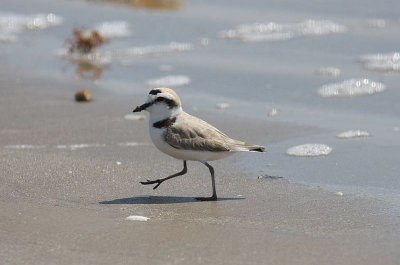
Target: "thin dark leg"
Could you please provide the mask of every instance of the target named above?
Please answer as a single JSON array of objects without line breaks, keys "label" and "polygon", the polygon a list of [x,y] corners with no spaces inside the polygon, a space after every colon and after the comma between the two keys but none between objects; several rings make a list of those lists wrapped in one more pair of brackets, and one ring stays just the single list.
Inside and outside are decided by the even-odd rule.
[{"label": "thin dark leg", "polygon": [[207,166],[211,174],[212,185],[213,193],[211,197],[198,197],[195,199],[202,201],[215,201],[217,200],[216,187],[215,183],[214,170],[212,166],[206,162],[202,162],[203,164]]},{"label": "thin dark leg", "polygon": [[187,164],[186,160],[183,160],[183,164],[184,166],[183,170],[179,172],[165,178],[154,180],[152,181],[148,180],[144,182],[139,182],[144,185],[158,184],[153,187],[153,190],[157,188],[163,182],[169,179],[186,174],[187,172]]}]

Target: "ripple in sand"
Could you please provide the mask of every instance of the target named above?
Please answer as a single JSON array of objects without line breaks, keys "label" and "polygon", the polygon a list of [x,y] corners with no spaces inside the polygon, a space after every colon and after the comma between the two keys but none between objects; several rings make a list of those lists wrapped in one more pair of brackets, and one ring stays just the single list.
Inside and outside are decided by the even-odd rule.
[{"label": "ripple in sand", "polygon": [[10,149],[15,149],[19,150],[26,149],[41,149],[46,148],[46,145],[29,145],[24,144],[20,145],[8,145],[3,148]]},{"label": "ripple in sand", "polygon": [[369,70],[381,72],[400,72],[400,53],[396,52],[392,53],[380,54],[369,54],[361,56],[360,60],[364,67]]},{"label": "ripple in sand", "polygon": [[142,216],[134,215],[132,215],[127,217],[126,216],[125,220],[132,221],[147,221],[151,218]]},{"label": "ripple in sand", "polygon": [[330,146],[322,144],[305,144],[303,145],[295,146],[288,149],[286,153],[289,155],[294,156],[310,157],[327,155],[331,153],[332,149]]},{"label": "ripple in sand", "polygon": [[126,142],[124,143],[118,143],[118,146],[127,147],[131,147],[142,146],[147,145],[146,143],[134,142]]},{"label": "ripple in sand", "polygon": [[318,90],[319,94],[324,97],[342,97],[351,96],[370,95],[384,91],[386,87],[383,83],[377,82],[367,79],[351,79],[342,82],[325,85]]},{"label": "ripple in sand", "polygon": [[273,22],[265,23],[243,24],[239,25],[234,29],[223,31],[219,34],[222,38],[231,39],[237,39],[246,42],[266,42],[287,40],[299,37],[303,37],[320,36],[337,33],[341,33],[347,31],[347,28],[343,25],[337,24],[328,20],[307,20],[299,23],[289,24],[282,24]]},{"label": "ripple in sand", "polygon": [[362,138],[370,136],[368,135],[370,134],[366,131],[356,130],[351,130],[349,131],[343,132],[337,135],[338,138],[346,139],[357,138]]},{"label": "ripple in sand", "polygon": [[147,81],[147,85],[151,87],[174,87],[186,85],[190,84],[191,80],[190,78],[184,75],[170,75],[166,76],[154,79]]},{"label": "ripple in sand", "polygon": [[44,14],[26,15],[22,14],[10,13],[6,13],[0,12],[0,41],[9,42],[13,42],[17,40],[17,35],[25,30],[38,30],[45,29],[49,27],[61,25],[63,22],[63,18],[52,13]]},{"label": "ripple in sand", "polygon": [[79,149],[94,147],[105,147],[105,144],[75,144],[71,145],[57,145],[56,148],[59,149],[68,149],[73,151]]}]

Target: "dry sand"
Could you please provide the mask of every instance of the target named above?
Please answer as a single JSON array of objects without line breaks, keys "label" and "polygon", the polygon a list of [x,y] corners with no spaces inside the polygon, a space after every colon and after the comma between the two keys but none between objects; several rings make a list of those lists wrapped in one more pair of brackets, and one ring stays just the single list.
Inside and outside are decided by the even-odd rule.
[{"label": "dry sand", "polygon": [[[94,101],[90,103],[76,103],[73,99],[74,92],[81,88],[74,83],[30,76],[15,69],[1,69],[0,74],[0,260],[2,264],[398,264],[400,257],[399,215],[390,206],[381,201],[349,195],[339,196],[334,193],[289,182],[285,178],[273,180],[257,179],[257,170],[241,162],[242,154],[214,163],[217,179],[217,190],[221,199],[216,202],[197,202],[192,197],[211,195],[211,184],[207,168],[198,163],[188,162],[189,174],[164,183],[156,190],[139,184],[140,180],[160,178],[181,170],[181,162],[163,155],[152,146],[147,131],[147,121],[128,121],[123,118],[135,104],[140,104],[144,94],[130,98],[116,95],[100,88],[94,89]],[[239,121],[227,112],[209,111],[195,114],[212,122],[232,136],[256,143],[266,144],[309,132],[310,128],[273,122]],[[258,161],[265,161],[265,167],[258,170],[268,172],[268,158],[267,154],[248,154]],[[130,214],[150,217],[146,222],[124,220]],[[71,144],[95,144],[96,146],[71,150]],[[16,149],[17,145],[32,145],[37,148]],[[140,146],[123,146],[130,142],[139,142]],[[251,126],[254,130],[243,132],[243,126]]]}]

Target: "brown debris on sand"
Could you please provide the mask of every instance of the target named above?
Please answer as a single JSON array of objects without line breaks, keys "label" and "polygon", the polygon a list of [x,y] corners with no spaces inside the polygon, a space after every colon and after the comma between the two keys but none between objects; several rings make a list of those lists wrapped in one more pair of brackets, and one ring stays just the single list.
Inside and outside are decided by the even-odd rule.
[{"label": "brown debris on sand", "polygon": [[69,53],[73,53],[77,52],[82,54],[86,54],[91,52],[96,48],[108,42],[109,40],[101,35],[97,30],[87,31],[80,29],[74,29],[73,33],[73,37],[69,42],[70,45],[68,49]]}]

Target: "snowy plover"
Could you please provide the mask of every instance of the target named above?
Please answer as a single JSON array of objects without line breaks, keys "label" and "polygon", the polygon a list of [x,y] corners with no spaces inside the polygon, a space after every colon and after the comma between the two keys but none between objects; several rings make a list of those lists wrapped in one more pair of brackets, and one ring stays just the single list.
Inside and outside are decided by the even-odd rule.
[{"label": "snowy plover", "polygon": [[152,188],[155,189],[163,182],[167,180],[187,173],[187,160],[198,161],[207,166],[211,174],[213,192],[211,197],[201,197],[195,199],[202,200],[217,200],[217,197],[215,185],[214,170],[208,161],[224,158],[238,152],[246,151],[261,152],[266,151],[263,146],[249,144],[236,140],[230,138],[216,128],[204,121],[200,119],[190,115],[183,111],[180,99],[173,89],[165,88],[155,88],[150,91],[146,102],[142,105],[135,108],[132,112],[139,112],[145,110],[150,113],[149,124],[150,136],[155,146],[161,151],[175,158],[183,161],[183,170],[165,178],[154,180],[149,180],[140,183],[146,185],[157,184]]}]

